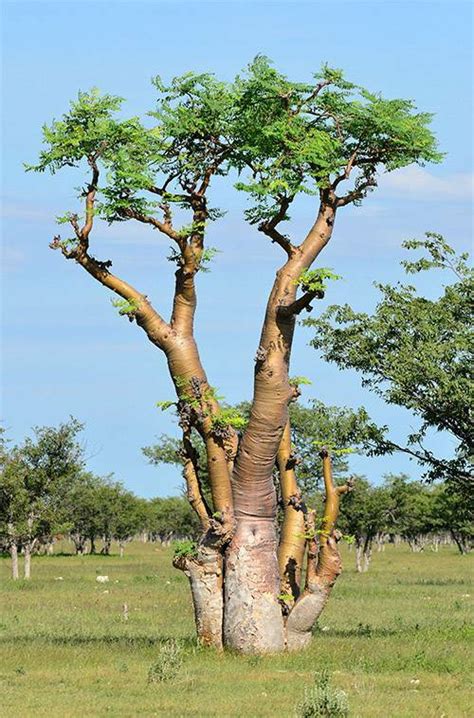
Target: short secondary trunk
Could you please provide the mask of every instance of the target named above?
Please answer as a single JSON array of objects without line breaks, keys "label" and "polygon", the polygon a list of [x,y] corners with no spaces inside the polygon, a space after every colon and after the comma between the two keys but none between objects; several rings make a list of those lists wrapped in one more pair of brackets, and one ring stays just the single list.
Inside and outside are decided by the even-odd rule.
[{"label": "short secondary trunk", "polygon": [[174,566],[184,571],[189,580],[194,608],[196,628],[199,642],[203,645],[212,646],[220,650],[223,646],[222,636],[223,620],[223,558],[220,552],[212,547],[200,546],[196,556],[183,556],[174,558]]}]

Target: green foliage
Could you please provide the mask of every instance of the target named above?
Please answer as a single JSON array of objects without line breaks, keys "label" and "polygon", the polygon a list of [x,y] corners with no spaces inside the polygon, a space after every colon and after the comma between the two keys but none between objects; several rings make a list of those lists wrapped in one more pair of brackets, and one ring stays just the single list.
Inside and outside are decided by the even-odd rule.
[{"label": "green foliage", "polygon": [[290,386],[297,387],[301,386],[302,385],[311,385],[312,381],[308,378],[304,376],[295,376],[289,378],[289,382]]},{"label": "green foliage", "polygon": [[68,526],[70,518],[65,508],[65,499],[70,486],[81,472],[83,464],[83,450],[77,440],[77,436],[84,426],[72,417],[69,422],[61,424],[57,427],[34,427],[34,438],[27,437],[23,442],[10,448],[2,435],[1,450],[0,496],[0,538],[33,546],[39,539],[50,536]]},{"label": "green foliage", "polygon": [[204,249],[202,253],[200,259],[200,263],[199,261],[201,271],[206,273],[210,271],[208,266],[219,252],[221,251],[214,247],[209,247]]},{"label": "green foliage", "polygon": [[312,270],[308,269],[303,270],[299,277],[295,282],[296,285],[301,287],[304,292],[325,292],[327,285],[327,280],[338,280],[342,278],[340,275],[335,274],[328,268],[317,268]]},{"label": "green foliage", "polygon": [[355,411],[351,409],[328,406],[316,400],[311,400],[308,407],[298,402],[290,405],[290,415],[292,438],[295,455],[299,458],[298,471],[298,483],[306,495],[313,494],[317,488],[319,479],[322,475],[322,460],[316,448],[326,447],[330,451],[334,475],[338,478],[345,477],[348,469],[347,454],[359,451],[373,431],[367,412],[362,408]]},{"label": "green foliage", "polygon": [[325,669],[319,674],[315,674],[313,687],[305,689],[303,700],[296,705],[296,716],[299,718],[347,718],[349,711],[347,697],[344,692],[331,686],[329,672]]},{"label": "green foliage", "polygon": [[253,204],[246,212],[249,223],[269,222],[278,212],[283,198],[291,201],[300,193],[317,193],[343,174],[351,162],[351,184],[357,191],[354,201],[359,202],[370,188],[376,185],[378,169],[392,170],[412,163],[439,162],[441,157],[429,127],[432,115],[417,112],[413,102],[404,100],[388,100],[346,81],[341,71],[324,65],[320,73],[314,75],[314,83],[293,82],[273,68],[269,59],[259,55],[235,81],[235,121],[233,125],[235,154],[232,160],[240,170],[250,167],[251,177],[239,180],[237,188],[248,193]]},{"label": "green foliage", "polygon": [[458,257],[455,251],[445,240],[441,234],[432,232],[425,232],[425,239],[419,240],[414,239],[403,242],[402,245],[405,249],[413,250],[420,249],[427,251],[428,255],[423,257],[416,261],[408,261],[406,260],[401,262],[407,273],[413,274],[435,268],[452,270],[460,279],[468,279],[472,274],[471,268],[467,264],[469,257],[468,253],[461,253]]},{"label": "green foliage", "polygon": [[[145,517],[144,526],[149,534],[153,537],[169,537],[170,535],[181,536],[197,536],[199,531],[199,522],[195,513],[185,497],[158,497],[148,500],[145,509]],[[186,547],[191,550],[193,542],[185,542],[184,551]]]},{"label": "green foliage", "polygon": [[[272,220],[279,213],[283,200],[289,206],[298,194],[316,194],[347,174],[354,194],[350,201],[358,203],[377,182],[377,172],[388,171],[414,163],[439,162],[441,157],[430,129],[431,115],[418,112],[411,101],[396,99],[387,100],[346,80],[341,70],[323,66],[310,82],[294,82],[273,68],[268,57],[259,56],[231,83],[219,81],[213,74],[188,72],[167,82],[155,76],[156,105],[148,115],[155,123],[150,128],[136,117],[124,119],[120,115],[123,99],[97,91],[81,92],[61,119],[43,127],[44,148],[36,165],[28,165],[27,170],[56,172],[69,166],[86,170],[86,187],[79,190],[81,201],[90,185],[91,169],[101,171],[95,212],[109,223],[126,221],[132,218],[171,218],[176,209],[188,213],[177,233],[184,240],[204,233],[207,223],[223,215],[221,210],[207,206],[205,218],[194,216],[192,194],[205,188],[211,176],[226,175],[233,169],[239,173],[237,188],[248,193],[252,204],[246,212],[249,222],[258,224]],[[200,264],[205,267],[210,257],[206,249]],[[72,214],[67,212],[59,221],[69,222]]]},{"label": "green foliage", "polygon": [[232,407],[224,407],[216,413],[212,415],[211,419],[213,428],[219,427],[224,428],[230,426],[237,430],[244,429],[248,421],[240,414],[238,410]]},{"label": "green foliage", "polygon": [[341,457],[353,453],[354,449],[350,447],[339,448],[333,445],[327,441],[315,440],[312,445],[321,452],[324,448],[328,452],[331,457]]},{"label": "green foliage", "polygon": [[[364,538],[372,539],[380,532],[388,531],[391,524],[390,513],[392,502],[389,490],[385,487],[371,486],[367,480],[358,476],[356,479],[353,491],[344,496],[344,500],[341,502],[338,526],[341,530],[358,541]],[[398,526],[394,529],[395,533],[399,530]]]},{"label": "green foliage", "polygon": [[197,545],[194,541],[186,540],[175,542],[174,547],[174,558],[197,557]]},{"label": "green foliage", "polygon": [[162,401],[158,401],[155,405],[163,411],[167,410],[173,406],[176,406],[176,402],[174,402],[170,400],[166,400]]},{"label": "green foliage", "polygon": [[157,660],[149,667],[147,680],[148,684],[152,684],[170,681],[174,679],[178,675],[183,663],[183,648],[176,640],[170,639],[161,646],[159,651]]},{"label": "green foliage", "polygon": [[[472,454],[471,407],[474,399],[471,369],[472,361],[472,335],[470,329],[474,275],[467,265],[465,255],[457,256],[440,235],[429,233],[425,240],[405,243],[409,249],[425,248],[429,255],[415,262],[404,263],[408,272],[437,268],[454,270],[456,281],[446,287],[438,299],[428,299],[418,294],[416,288],[410,285],[377,285],[382,296],[373,315],[357,312],[348,305],[330,307],[320,318],[306,320],[305,324],[318,329],[311,345],[321,350],[323,357],[341,368],[354,369],[362,374],[362,384],[389,403],[407,408],[420,419],[419,428],[410,434],[402,446],[387,437],[387,427],[373,428],[367,437],[366,447],[373,453],[380,454],[401,450],[416,458],[425,468],[425,477],[431,480],[446,479],[468,486],[470,481],[470,458]],[[424,440],[431,429],[449,432],[456,440],[457,445],[452,458],[441,458],[424,445]]]},{"label": "green foliage", "polygon": [[118,309],[118,314],[124,316],[128,316],[132,315],[137,312],[140,307],[140,303],[134,300],[117,299],[111,298],[111,302],[114,307]]}]

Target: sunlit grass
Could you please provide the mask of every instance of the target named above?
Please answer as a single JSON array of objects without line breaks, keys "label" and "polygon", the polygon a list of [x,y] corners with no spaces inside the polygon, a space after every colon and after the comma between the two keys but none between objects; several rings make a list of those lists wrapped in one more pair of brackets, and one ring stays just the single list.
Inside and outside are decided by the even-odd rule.
[{"label": "sunlit grass", "polygon": [[[363,718],[452,718],[473,716],[469,684],[472,667],[469,621],[472,617],[471,558],[459,556],[453,548],[442,548],[439,553],[412,554],[406,547],[390,547],[375,556],[369,574],[355,574],[352,556],[343,548],[345,571],[339,579],[310,648],[303,653],[270,657],[244,657],[230,654],[218,655],[195,645],[192,611],[186,578],[170,566],[170,550],[136,542],[124,557],[68,556],[37,557],[33,561],[33,580],[29,583],[10,581],[8,559],[0,561],[0,665],[1,715],[7,718],[98,716],[216,716],[223,717],[294,716],[294,707],[315,672],[327,667],[332,674],[332,684],[347,691],[352,716]],[[176,677],[166,682],[148,682],[150,668],[157,662],[162,644],[173,638],[182,649],[183,663]],[[109,575],[109,583],[97,584],[96,575]]]}]

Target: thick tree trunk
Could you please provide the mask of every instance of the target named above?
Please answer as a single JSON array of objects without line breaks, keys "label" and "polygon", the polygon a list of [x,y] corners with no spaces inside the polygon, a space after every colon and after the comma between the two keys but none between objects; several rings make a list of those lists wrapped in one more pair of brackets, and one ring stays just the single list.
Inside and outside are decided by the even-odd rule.
[{"label": "thick tree trunk", "polygon": [[294,606],[288,617],[287,624],[287,646],[289,651],[300,650],[310,643],[312,635],[312,629],[322,612],[327,602],[333,586],[342,569],[341,559],[337,546],[337,536],[331,535],[324,540],[317,555],[317,565],[314,566],[317,550],[313,549],[314,553],[310,550],[308,564],[306,586],[305,590]]},{"label": "thick tree trunk", "polygon": [[221,552],[211,547],[199,546],[197,557],[179,557],[174,560],[174,566],[184,571],[189,580],[194,610],[196,629],[199,642],[204,645],[222,649],[223,645],[222,635],[223,629],[223,558]]},{"label": "thick tree trunk", "polygon": [[280,589],[280,580],[277,557],[277,539],[275,523],[272,519],[239,517],[237,524],[237,528],[226,554],[225,570],[224,639],[225,646],[243,653],[257,653],[278,652],[284,650],[285,642],[282,609],[278,597]]},{"label": "thick tree trunk", "polygon": [[124,543],[125,542],[121,541],[119,543],[119,552],[120,558],[123,558],[124,556]]}]

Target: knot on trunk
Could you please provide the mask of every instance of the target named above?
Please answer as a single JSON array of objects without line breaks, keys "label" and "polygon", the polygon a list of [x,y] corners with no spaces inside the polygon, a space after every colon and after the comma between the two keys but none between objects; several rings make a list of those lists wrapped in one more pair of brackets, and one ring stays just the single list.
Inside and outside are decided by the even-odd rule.
[{"label": "knot on trunk", "polygon": [[266,350],[261,344],[257,349],[254,360],[257,363],[262,363],[266,360],[268,352],[267,348]]}]

